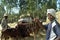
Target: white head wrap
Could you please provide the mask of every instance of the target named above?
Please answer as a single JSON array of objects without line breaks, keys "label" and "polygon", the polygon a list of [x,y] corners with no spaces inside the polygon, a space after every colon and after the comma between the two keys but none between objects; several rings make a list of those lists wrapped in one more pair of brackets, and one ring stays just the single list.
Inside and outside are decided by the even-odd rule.
[{"label": "white head wrap", "polygon": [[56,17],[56,10],[54,9],[47,9],[47,15],[49,13],[50,14],[54,17]]}]

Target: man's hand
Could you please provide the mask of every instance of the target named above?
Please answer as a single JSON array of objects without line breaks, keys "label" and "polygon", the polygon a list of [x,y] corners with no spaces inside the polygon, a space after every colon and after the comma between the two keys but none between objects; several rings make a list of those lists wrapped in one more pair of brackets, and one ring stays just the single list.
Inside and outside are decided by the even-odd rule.
[{"label": "man's hand", "polygon": [[40,22],[38,18],[34,18],[34,20],[33,21],[37,23]]},{"label": "man's hand", "polygon": [[60,37],[58,37],[54,40],[60,40]]},{"label": "man's hand", "polygon": [[40,27],[38,28],[44,29],[44,27],[42,23],[38,18],[34,18],[34,20],[32,20],[38,24],[36,25]]}]

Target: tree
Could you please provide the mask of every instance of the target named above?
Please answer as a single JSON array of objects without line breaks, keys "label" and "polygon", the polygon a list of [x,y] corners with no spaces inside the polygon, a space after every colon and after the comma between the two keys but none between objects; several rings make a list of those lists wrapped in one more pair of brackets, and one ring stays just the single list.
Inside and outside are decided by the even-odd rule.
[{"label": "tree", "polygon": [[5,12],[5,10],[3,6],[1,4],[0,9],[0,17],[2,17],[2,16]]},{"label": "tree", "polygon": [[[6,6],[6,11],[7,13],[11,13],[11,8],[18,6],[17,5],[17,0],[2,0],[2,4],[0,5]],[[9,10],[10,10],[10,11],[9,12]]]},{"label": "tree", "polygon": [[[0,10],[3,11],[0,13],[6,12],[10,14],[11,14],[11,11],[12,13],[12,8],[16,7],[20,7],[19,14],[16,14],[17,17],[18,17],[22,14],[28,15],[26,14],[28,13],[32,15],[30,16],[36,17],[36,16],[41,19],[43,18],[43,15],[46,16],[46,11],[48,8],[52,8],[56,9],[56,0],[2,0],[1,6]],[[4,6],[6,6],[6,10],[5,11]],[[12,15],[16,15],[14,14],[12,14]],[[14,17],[15,19],[15,16]],[[13,18],[12,17],[12,19],[13,19]]]}]

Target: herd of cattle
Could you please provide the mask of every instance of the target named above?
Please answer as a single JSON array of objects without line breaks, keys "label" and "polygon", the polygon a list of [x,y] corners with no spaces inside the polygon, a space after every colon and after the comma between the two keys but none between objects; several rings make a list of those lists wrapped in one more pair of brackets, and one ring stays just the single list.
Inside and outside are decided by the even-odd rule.
[{"label": "herd of cattle", "polygon": [[40,28],[37,24],[36,22],[32,21],[32,23],[27,22],[23,21],[21,21],[18,23],[17,24],[15,28],[11,28],[7,29],[4,31],[2,31],[2,33],[1,40],[4,38],[5,38],[5,40],[9,39],[9,37],[13,37],[17,39],[16,40],[18,40],[18,38],[21,38],[30,37],[30,33],[34,33],[32,32],[37,33],[38,33],[38,32]]}]

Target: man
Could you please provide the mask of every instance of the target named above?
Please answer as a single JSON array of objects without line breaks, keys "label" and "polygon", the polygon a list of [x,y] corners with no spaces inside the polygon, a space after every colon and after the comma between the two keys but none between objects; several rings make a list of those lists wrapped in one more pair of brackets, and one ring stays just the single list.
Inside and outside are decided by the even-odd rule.
[{"label": "man", "polygon": [[3,17],[4,17],[2,20],[1,24],[2,28],[2,31],[5,31],[8,27],[9,29],[8,22],[8,15],[6,14],[5,13]]},{"label": "man", "polygon": [[36,21],[36,22],[41,28],[45,28],[47,33],[46,34],[46,40],[60,40],[60,26],[58,22],[56,20],[56,13],[55,15],[56,11],[53,9],[48,9],[47,12],[48,19],[50,20],[50,23],[46,25],[42,25],[39,21],[39,20],[35,18],[34,21]]}]

